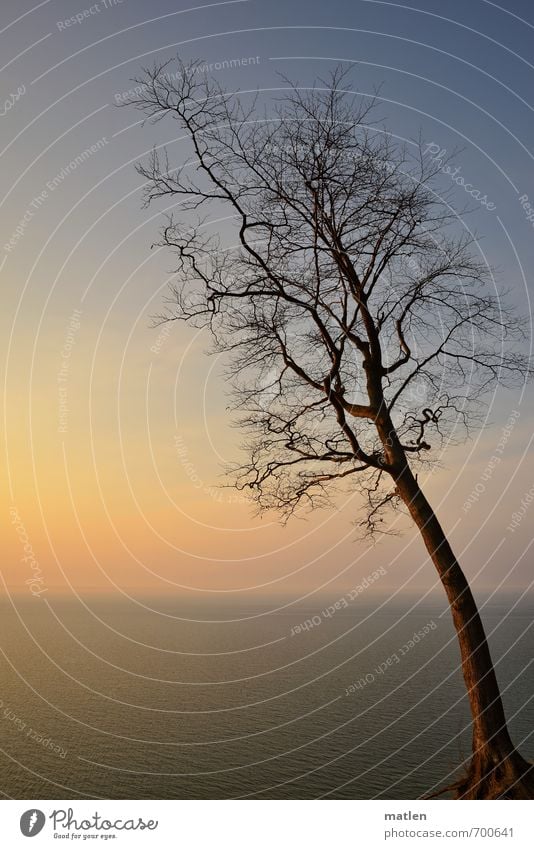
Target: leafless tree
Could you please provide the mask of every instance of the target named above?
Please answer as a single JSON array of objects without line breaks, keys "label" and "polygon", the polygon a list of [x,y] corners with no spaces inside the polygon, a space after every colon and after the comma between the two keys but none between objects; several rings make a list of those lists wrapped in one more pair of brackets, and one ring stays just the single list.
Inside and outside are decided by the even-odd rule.
[{"label": "leafless tree", "polygon": [[[477,251],[476,244],[436,185],[436,171],[421,145],[400,146],[372,119],[377,105],[346,92],[345,71],[339,68],[328,81],[305,90],[289,84],[269,115],[260,112],[256,100],[226,92],[202,73],[198,63],[178,63],[145,70],[131,102],[153,122],[172,116],[190,148],[191,159],[176,168],[157,148],[139,170],[146,182],[146,204],[161,198],[174,202],[186,216],[183,222],[168,216],[161,243],[177,253],[176,281],[162,320],[182,320],[212,329],[215,350],[228,352],[235,396],[246,433],[246,463],[236,469],[235,485],[251,492],[260,510],[274,508],[287,517],[299,508],[327,504],[341,486],[364,495],[366,531],[386,530],[383,508],[405,507],[415,523],[446,592],[457,634],[473,723],[473,748],[471,762],[453,787],[458,798],[534,798],[532,766],[516,751],[508,732],[501,697],[484,629],[472,592],[442,528],[417,479],[416,467],[437,462],[441,449],[479,425],[487,391],[498,383],[522,383],[532,368],[520,350],[525,328],[494,287],[492,274]],[[226,219],[226,246],[210,219]]]}]

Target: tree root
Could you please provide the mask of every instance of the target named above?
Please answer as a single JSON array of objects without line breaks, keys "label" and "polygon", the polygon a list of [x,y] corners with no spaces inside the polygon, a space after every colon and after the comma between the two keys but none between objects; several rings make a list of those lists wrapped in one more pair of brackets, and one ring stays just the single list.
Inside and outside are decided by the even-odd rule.
[{"label": "tree root", "polygon": [[455,782],[432,795],[436,797],[448,792],[453,794],[456,799],[469,800],[509,799],[522,800],[534,800],[534,765],[524,760],[518,752],[514,750],[503,756],[494,751],[482,755],[474,754],[465,772]]}]

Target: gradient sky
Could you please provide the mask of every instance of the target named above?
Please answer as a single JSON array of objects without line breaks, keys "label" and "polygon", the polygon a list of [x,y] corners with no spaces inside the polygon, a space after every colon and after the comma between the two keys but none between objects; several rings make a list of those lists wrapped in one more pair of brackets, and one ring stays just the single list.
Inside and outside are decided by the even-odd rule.
[{"label": "gradient sky", "polygon": [[[4,295],[1,338],[6,400],[2,512],[4,545],[1,592],[28,592],[29,564],[22,560],[20,534],[26,532],[48,592],[160,593],[299,594],[350,588],[379,565],[387,567],[382,589],[423,591],[435,586],[434,574],[406,521],[395,519],[407,532],[400,538],[371,545],[354,540],[358,498],[340,502],[338,511],[323,511],[280,527],[275,516],[256,519],[231,490],[218,490],[221,460],[235,458],[239,436],[230,425],[220,360],[205,357],[206,334],[172,324],[167,335],[150,328],[150,316],[160,310],[173,257],[149,247],[157,237],[162,207],[143,210],[135,164],[153,145],[167,142],[176,163],[187,154],[171,122],[141,127],[138,112],[114,107],[143,65],[179,55],[213,62],[257,56],[256,64],[213,72],[228,89],[261,89],[267,99],[283,85],[280,72],[307,86],[341,59],[353,63],[353,87],[367,97],[379,84],[382,119],[400,139],[422,138],[456,154],[461,173],[496,205],[492,212],[481,206],[467,222],[482,236],[481,248],[524,314],[530,314],[534,231],[518,198],[528,194],[534,206],[533,132],[533,5],[517,0],[500,5],[482,0],[419,3],[255,0],[197,5],[167,0],[98,3],[3,1],[0,18],[2,68],[0,105],[1,199],[0,275]],[[484,591],[500,584],[520,590],[530,585],[532,554],[529,548],[534,509],[513,532],[506,529],[534,480],[528,453],[532,436],[532,389],[497,393],[491,401],[486,432],[446,455],[428,482],[428,492],[471,579]],[[485,482],[477,502],[467,511],[461,507],[482,477],[512,410],[519,412],[498,466]],[[100,139],[99,148],[49,190],[46,184]],[[58,384],[66,341],[71,345],[65,383]],[[58,432],[61,387],[69,409]],[[84,19],[67,27],[65,20],[92,8]],[[22,236],[9,244],[26,213]],[[80,325],[69,331],[72,315],[78,315]],[[458,187],[458,206],[465,205],[465,193]],[[18,533],[9,510],[18,510]]]}]

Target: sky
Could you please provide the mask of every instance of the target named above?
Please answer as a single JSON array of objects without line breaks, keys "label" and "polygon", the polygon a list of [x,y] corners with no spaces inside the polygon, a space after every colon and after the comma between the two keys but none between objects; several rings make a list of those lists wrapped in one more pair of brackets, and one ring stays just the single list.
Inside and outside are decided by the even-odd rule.
[{"label": "sky", "polygon": [[[351,87],[366,99],[379,87],[379,114],[396,137],[409,143],[421,134],[425,142],[454,155],[462,175],[487,198],[466,222],[481,236],[480,248],[523,315],[530,315],[534,242],[528,203],[534,204],[533,133],[534,13],[529,2],[419,2],[251,0],[193,5],[181,1],[19,2],[4,0],[0,14],[1,63],[0,130],[0,276],[3,294],[0,337],[4,382],[1,510],[3,546],[0,593],[101,594],[130,597],[175,594],[192,599],[296,597],[349,590],[378,567],[385,567],[381,591],[427,593],[437,588],[434,572],[407,520],[392,516],[403,536],[370,542],[358,540],[354,525],[362,508],[356,495],[340,499],[335,509],[300,517],[283,527],[275,514],[259,519],[237,492],[220,488],[222,462],[238,456],[239,436],[232,424],[221,359],[206,356],[207,334],[179,324],[153,329],[150,317],[160,311],[173,266],[170,254],[151,248],[158,235],[163,207],[142,208],[141,182],[133,167],[155,145],[166,143],[177,165],[188,152],[171,123],[143,126],[135,109],[117,107],[143,66],[178,55],[213,63],[213,75],[230,90],[260,90],[268,105],[284,86],[283,75],[306,87],[340,61],[351,63]],[[489,400],[487,427],[466,444],[446,452],[424,484],[469,577],[480,591],[529,590],[531,578],[530,530],[534,480],[529,454],[532,436],[532,390],[497,391]],[[465,191],[455,187],[459,208],[466,203]]]}]

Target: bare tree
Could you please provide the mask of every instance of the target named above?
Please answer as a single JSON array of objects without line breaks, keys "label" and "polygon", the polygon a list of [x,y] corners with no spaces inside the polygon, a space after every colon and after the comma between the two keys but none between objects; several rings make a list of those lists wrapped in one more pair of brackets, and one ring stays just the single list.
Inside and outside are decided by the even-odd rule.
[{"label": "bare tree", "polygon": [[[198,63],[178,64],[170,74],[168,64],[145,70],[131,102],[151,120],[175,118],[193,157],[179,167],[171,166],[167,152],[155,151],[138,170],[146,181],[146,204],[165,197],[187,214],[184,224],[168,216],[161,243],[177,253],[176,281],[162,320],[182,320],[212,329],[215,350],[228,352],[235,396],[247,434],[246,463],[236,468],[235,485],[251,492],[260,510],[275,508],[288,518],[297,508],[326,504],[341,487],[364,494],[366,531],[384,530],[383,508],[405,506],[418,529],[446,592],[457,634],[473,723],[473,758],[452,789],[461,798],[534,798],[533,768],[515,749],[508,732],[501,697],[483,625],[471,589],[414,471],[421,464],[436,464],[438,451],[479,425],[486,392],[497,383],[520,383],[530,374],[531,364],[522,354],[523,324],[493,287],[492,273],[477,253],[476,244],[436,186],[436,172],[420,144],[406,150],[373,120],[375,105],[345,91],[345,71],[337,70],[328,81],[304,90],[290,84],[270,115],[258,113],[257,103],[224,91],[202,73]],[[208,217],[224,219],[234,246],[226,249]]]}]

